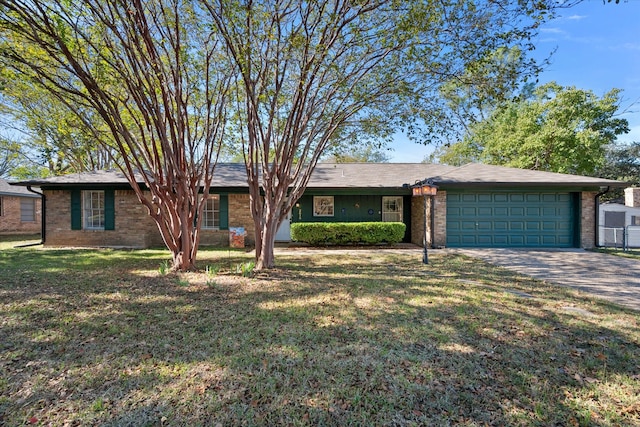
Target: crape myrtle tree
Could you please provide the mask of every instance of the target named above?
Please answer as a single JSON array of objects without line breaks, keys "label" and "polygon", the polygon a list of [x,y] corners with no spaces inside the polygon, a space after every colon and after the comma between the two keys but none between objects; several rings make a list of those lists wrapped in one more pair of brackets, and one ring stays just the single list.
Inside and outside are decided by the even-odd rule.
[{"label": "crape myrtle tree", "polygon": [[[457,80],[457,91],[461,92],[460,84],[467,85],[470,96],[477,92],[486,97],[487,91],[474,91],[472,76],[489,62],[496,63],[496,56],[518,51],[518,61],[503,61],[508,78],[521,79],[538,71],[537,64],[522,59],[533,48],[531,41],[541,23],[553,15],[554,8],[570,4],[551,0],[519,1],[487,0],[358,0],[324,0],[306,1],[284,0],[211,0],[203,2],[224,42],[234,72],[232,133],[242,150],[251,198],[251,211],[256,231],[256,269],[274,267],[274,234],[298,198],[303,194],[315,166],[325,152],[342,141],[388,139],[396,129],[402,129],[424,141],[437,140],[452,130],[453,120],[442,95],[443,86]],[[506,82],[501,87],[511,88]]]},{"label": "crape myrtle tree", "polygon": [[197,2],[176,0],[154,1],[130,0],[0,0],[0,64],[26,81],[42,88],[72,112],[88,134],[118,157],[119,164],[141,203],[147,207],[173,257],[173,268],[183,270],[194,269],[198,246],[201,216],[223,135],[229,84],[228,65],[221,56],[219,40]]}]

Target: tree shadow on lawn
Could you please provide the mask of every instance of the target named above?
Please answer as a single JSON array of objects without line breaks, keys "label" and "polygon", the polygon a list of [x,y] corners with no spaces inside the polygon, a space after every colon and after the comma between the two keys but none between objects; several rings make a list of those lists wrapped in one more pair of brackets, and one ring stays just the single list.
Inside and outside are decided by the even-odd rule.
[{"label": "tree shadow on lawn", "polygon": [[[31,419],[44,424],[162,425],[275,425],[573,425],[634,425],[640,421],[637,404],[639,343],[636,313],[605,303],[594,303],[566,289],[555,288],[464,257],[433,257],[428,268],[404,255],[280,257],[282,268],[250,279],[222,274],[209,278],[186,276],[192,283],[180,285],[174,276],[151,275],[148,259],[96,261],[95,268],[71,268],[78,260],[46,255],[26,269],[33,282],[22,282],[20,275],[2,282],[0,356],[0,423],[22,424]],[[244,262],[246,256],[222,254],[205,259],[204,263]],[[594,316],[581,317],[558,309],[568,303],[588,308]],[[103,266],[120,265],[120,270],[92,273]],[[536,298],[524,298],[504,290],[515,288]]]}]

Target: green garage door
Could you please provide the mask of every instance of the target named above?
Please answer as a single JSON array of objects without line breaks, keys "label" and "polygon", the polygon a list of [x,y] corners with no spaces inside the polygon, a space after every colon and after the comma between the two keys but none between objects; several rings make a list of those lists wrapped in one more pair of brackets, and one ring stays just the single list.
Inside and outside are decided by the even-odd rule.
[{"label": "green garage door", "polygon": [[571,193],[509,192],[465,193],[448,191],[447,196],[447,246],[452,247],[575,247],[577,229],[576,220],[577,211],[575,194]]}]

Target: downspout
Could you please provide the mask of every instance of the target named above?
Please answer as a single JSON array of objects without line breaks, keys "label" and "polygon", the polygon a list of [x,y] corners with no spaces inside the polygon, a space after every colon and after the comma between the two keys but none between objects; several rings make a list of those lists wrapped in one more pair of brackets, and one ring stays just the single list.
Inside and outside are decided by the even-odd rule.
[{"label": "downspout", "polygon": [[595,206],[595,225],[594,229],[595,239],[595,247],[601,247],[599,240],[599,227],[600,229],[599,220],[600,215],[599,212],[599,208],[600,204],[599,200],[601,196],[605,194],[611,190],[611,186],[607,186],[605,190],[601,191],[595,195],[595,200],[594,198]]},{"label": "downspout", "polygon": [[44,244],[46,236],[46,197],[43,193],[33,190],[29,184],[26,188],[30,192],[41,196],[41,240],[40,244]]}]

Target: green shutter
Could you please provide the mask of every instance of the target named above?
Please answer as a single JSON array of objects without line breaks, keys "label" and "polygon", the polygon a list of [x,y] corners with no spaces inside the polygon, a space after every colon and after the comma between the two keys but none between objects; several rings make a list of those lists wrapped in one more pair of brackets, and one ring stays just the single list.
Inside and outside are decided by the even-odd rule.
[{"label": "green shutter", "polygon": [[220,195],[220,200],[219,213],[220,217],[219,222],[219,228],[222,230],[227,230],[229,226],[228,221],[229,223],[229,219],[228,196],[226,195]]},{"label": "green shutter", "polygon": [[71,191],[71,230],[82,230],[82,198],[80,190],[75,189]]},{"label": "green shutter", "polygon": [[104,194],[105,210],[105,230],[115,230],[115,199],[114,190],[105,190]]}]

